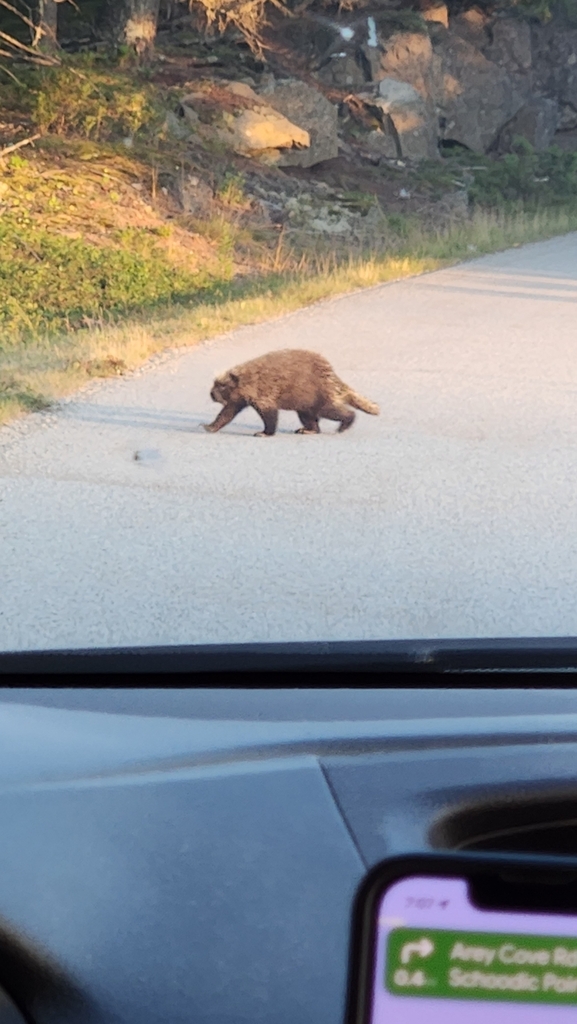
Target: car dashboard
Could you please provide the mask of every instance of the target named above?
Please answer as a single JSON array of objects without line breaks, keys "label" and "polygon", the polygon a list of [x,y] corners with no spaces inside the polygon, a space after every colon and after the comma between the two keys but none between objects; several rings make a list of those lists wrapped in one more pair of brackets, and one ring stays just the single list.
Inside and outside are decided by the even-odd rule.
[{"label": "car dashboard", "polygon": [[577,853],[577,696],[572,690],[303,688],[285,689],[5,689],[0,692],[0,986],[12,1002],[0,1002],[0,1024],[69,1022],[108,1024],[342,1024],[345,1008],[352,904],[358,887],[369,868],[388,856],[437,849]]}]

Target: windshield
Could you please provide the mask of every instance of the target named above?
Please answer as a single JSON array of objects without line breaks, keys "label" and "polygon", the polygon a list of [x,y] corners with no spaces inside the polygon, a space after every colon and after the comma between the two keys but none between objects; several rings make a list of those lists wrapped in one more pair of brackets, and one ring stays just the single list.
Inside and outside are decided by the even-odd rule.
[{"label": "windshield", "polygon": [[575,306],[577,290],[577,5],[427,0],[390,5],[324,0],[37,0],[0,4],[0,651],[194,644],[574,636],[577,579]]}]

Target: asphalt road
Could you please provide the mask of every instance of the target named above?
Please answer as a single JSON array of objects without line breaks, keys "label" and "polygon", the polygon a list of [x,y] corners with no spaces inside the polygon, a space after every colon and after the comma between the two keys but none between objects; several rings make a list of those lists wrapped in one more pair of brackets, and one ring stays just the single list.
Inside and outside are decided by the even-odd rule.
[{"label": "asphalt road", "polygon": [[[0,431],[0,650],[143,644],[577,634],[577,234],[471,262],[464,266],[329,301],[265,325],[243,329],[201,347],[173,353],[129,377],[94,384],[53,412],[35,415]],[[253,438],[260,421],[250,409],[219,434],[207,435],[200,426],[218,411],[209,396],[213,375],[257,354],[283,347],[308,347],[326,354],[345,381],[382,406],[379,418],[359,414],[351,431],[340,435],[324,420],[322,436],[295,436],[296,414],[283,412],[275,438]]]}]

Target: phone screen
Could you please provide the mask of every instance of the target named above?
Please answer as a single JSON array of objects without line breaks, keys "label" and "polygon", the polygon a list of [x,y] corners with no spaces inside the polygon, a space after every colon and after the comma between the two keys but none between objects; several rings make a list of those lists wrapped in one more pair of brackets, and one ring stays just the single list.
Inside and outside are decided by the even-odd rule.
[{"label": "phone screen", "polygon": [[466,879],[414,875],[393,883],[379,900],[372,984],[371,1024],[540,1024],[577,1021],[577,915],[488,911],[474,906]]}]

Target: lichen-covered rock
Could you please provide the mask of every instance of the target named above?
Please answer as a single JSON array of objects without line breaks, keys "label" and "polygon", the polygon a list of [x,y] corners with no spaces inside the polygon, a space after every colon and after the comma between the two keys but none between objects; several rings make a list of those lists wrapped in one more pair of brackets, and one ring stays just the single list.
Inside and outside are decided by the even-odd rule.
[{"label": "lichen-covered rock", "polygon": [[164,129],[168,135],[180,140],[184,140],[189,138],[193,127],[190,119],[184,115],[183,111],[180,117],[172,111],[168,111],[164,123]]},{"label": "lichen-covered rock", "polygon": [[205,217],[209,215],[213,204],[213,191],[207,184],[194,175],[189,175],[178,179],[176,187],[178,199],[184,213],[193,215],[199,217]]},{"label": "lichen-covered rock", "polygon": [[351,229],[351,223],[345,216],[337,217],[331,217],[325,213],[325,215],[312,219],[309,223],[309,228],[313,231],[319,233],[333,235],[340,235],[349,233]]}]

